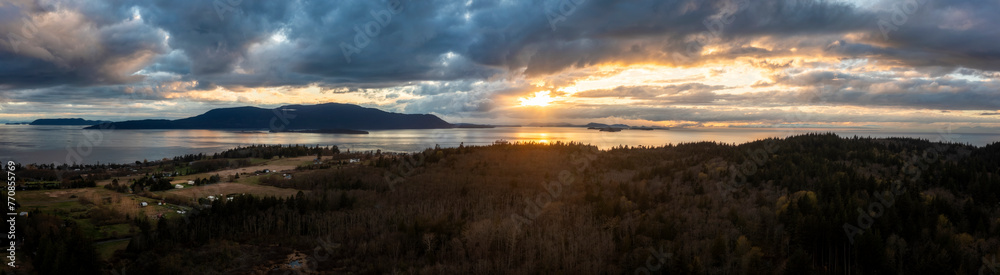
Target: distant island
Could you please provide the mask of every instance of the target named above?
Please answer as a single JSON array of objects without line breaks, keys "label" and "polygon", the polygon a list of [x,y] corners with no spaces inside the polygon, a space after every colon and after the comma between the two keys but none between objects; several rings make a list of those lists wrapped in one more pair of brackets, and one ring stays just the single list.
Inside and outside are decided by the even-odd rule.
[{"label": "distant island", "polygon": [[530,123],[526,126],[535,127],[581,127],[580,125],[576,125],[569,123],[562,122],[560,123],[539,123],[535,122],[537,123]]},{"label": "distant island", "polygon": [[377,109],[348,104],[327,103],[314,105],[289,105],[271,109],[247,106],[243,107],[213,109],[203,114],[189,118],[174,120],[138,120],[108,123],[88,127],[84,129],[106,128],[123,129],[230,129],[282,131],[328,129],[351,130],[429,129],[455,128],[455,126],[432,114],[404,114],[387,112]]},{"label": "distant island", "polygon": [[621,124],[615,124],[611,125],[598,123],[593,123],[593,122],[583,126],[584,127],[588,127],[589,129],[608,128],[626,129],[631,127],[629,125]]},{"label": "distant island", "polygon": [[89,126],[92,125],[96,125],[104,123],[108,123],[111,121],[106,121],[86,120],[82,118],[57,118],[53,119],[38,119],[30,123],[29,125],[85,125]]},{"label": "distant island", "polygon": [[496,128],[496,126],[494,125],[471,124],[469,123],[458,123],[453,127],[458,128]]},{"label": "distant island", "polygon": [[276,133],[282,133],[286,132],[297,133],[309,133],[332,134],[369,134],[368,131],[355,130],[345,129],[311,129],[307,130],[291,130],[283,131],[273,130],[269,132]]},{"label": "distant island", "polygon": [[534,127],[586,127],[587,129],[600,130],[606,132],[619,132],[622,130],[669,130],[669,127],[655,126],[632,126],[624,124],[606,124],[593,122],[583,125],[576,125],[569,123],[562,122],[558,123],[531,123],[527,126]]},{"label": "distant island", "polygon": [[598,123],[590,123],[585,125],[588,129],[597,130],[604,132],[619,132],[622,130],[643,130],[647,131],[656,130],[668,130],[671,129],[667,127],[655,126],[650,127],[648,126],[631,126],[623,124],[616,124],[610,125]]}]

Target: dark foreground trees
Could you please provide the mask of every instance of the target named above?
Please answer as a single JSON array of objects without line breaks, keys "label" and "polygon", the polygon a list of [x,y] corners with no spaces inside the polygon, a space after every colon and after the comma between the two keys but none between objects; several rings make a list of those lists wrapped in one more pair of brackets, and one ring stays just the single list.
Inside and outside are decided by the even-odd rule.
[{"label": "dark foreground trees", "polygon": [[20,228],[24,235],[24,245],[20,251],[28,251],[32,253],[21,253],[17,255],[22,259],[28,259],[32,267],[37,274],[100,274],[101,265],[91,239],[87,238],[81,227],[71,220],[63,220],[58,217],[35,211],[28,216],[31,218],[20,218],[26,224]]},{"label": "dark foreground trees", "polygon": [[[707,274],[975,274],[982,270],[991,272],[989,261],[1000,255],[1000,143],[981,148],[908,139],[839,138],[833,135],[813,134],[778,140],[765,140],[736,146],[709,142],[649,147],[620,147],[600,152],[580,144],[496,144],[492,146],[432,149],[409,156],[379,154],[365,164],[298,172],[293,179],[268,179],[265,183],[304,191],[290,199],[237,197],[230,201],[221,200],[185,219],[151,222],[157,225],[139,237],[109,265],[135,274],[156,274],[177,266],[194,273],[226,272],[231,273],[318,271],[329,273],[429,273]],[[289,266],[296,251],[305,259],[302,266]]]}]

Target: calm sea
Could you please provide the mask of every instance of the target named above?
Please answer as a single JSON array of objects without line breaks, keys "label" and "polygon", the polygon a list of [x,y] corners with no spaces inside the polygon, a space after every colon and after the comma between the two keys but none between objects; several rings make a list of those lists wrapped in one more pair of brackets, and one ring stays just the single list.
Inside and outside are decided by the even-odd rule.
[{"label": "calm sea", "polygon": [[443,147],[456,147],[461,143],[468,145],[486,145],[498,140],[548,142],[578,142],[595,145],[603,149],[620,145],[639,146],[656,146],[672,143],[711,141],[727,143],[742,143],[770,137],[782,137],[814,132],[833,132],[846,137],[856,136],[869,137],[911,137],[937,141],[945,140],[983,146],[1000,140],[1000,134],[978,134],[923,132],[889,132],[859,129],[783,129],[767,128],[679,129],[646,131],[626,130],[619,132],[602,132],[580,128],[554,127],[507,127],[484,129],[393,130],[371,131],[369,135],[245,132],[205,130],[81,130],[79,126],[52,126],[0,125],[0,160],[25,163],[129,163],[137,161],[161,159],[185,154],[214,153],[242,145],[257,144],[269,144],[336,145],[343,150],[359,151],[376,150],[396,152],[414,152],[439,145]]}]

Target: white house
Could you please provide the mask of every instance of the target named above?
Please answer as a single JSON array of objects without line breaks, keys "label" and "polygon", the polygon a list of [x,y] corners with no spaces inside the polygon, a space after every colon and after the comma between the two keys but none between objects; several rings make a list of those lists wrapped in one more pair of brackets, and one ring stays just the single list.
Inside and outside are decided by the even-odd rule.
[{"label": "white house", "polygon": [[184,188],[184,185],[179,184],[175,185],[176,190],[177,189],[181,189]]},{"label": "white house", "polygon": [[195,182],[192,180],[190,180],[186,182],[188,183],[186,184],[191,185],[195,185]]},{"label": "white house", "polygon": [[359,159],[353,158],[355,159],[351,159],[350,158],[349,163],[355,163],[360,162],[360,159]]},{"label": "white house", "polygon": [[146,202],[140,202],[140,206],[144,207],[148,206],[148,203]]}]

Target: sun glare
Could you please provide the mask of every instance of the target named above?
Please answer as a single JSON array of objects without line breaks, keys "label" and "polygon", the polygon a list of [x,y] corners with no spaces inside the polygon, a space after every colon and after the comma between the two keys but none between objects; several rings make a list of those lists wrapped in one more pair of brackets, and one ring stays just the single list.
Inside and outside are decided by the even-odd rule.
[{"label": "sun glare", "polygon": [[550,96],[550,91],[538,91],[533,96],[529,97],[524,97],[517,99],[521,102],[521,106],[547,106],[555,100]]}]

